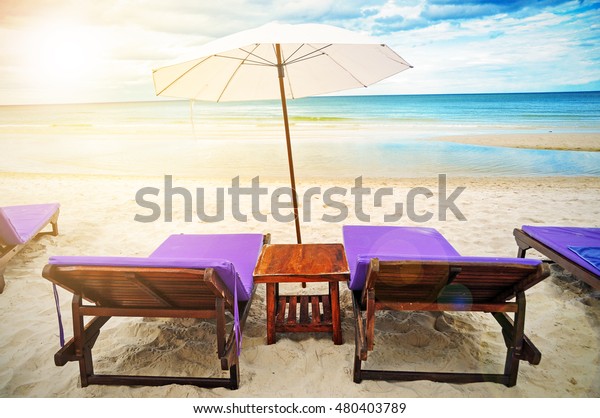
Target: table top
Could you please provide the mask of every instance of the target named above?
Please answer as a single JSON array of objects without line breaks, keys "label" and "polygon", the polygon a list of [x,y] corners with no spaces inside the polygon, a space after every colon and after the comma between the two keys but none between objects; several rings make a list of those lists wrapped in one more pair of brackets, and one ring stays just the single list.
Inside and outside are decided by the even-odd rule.
[{"label": "table top", "polygon": [[263,247],[254,271],[254,279],[256,283],[280,282],[300,282],[313,281],[317,282],[332,281],[345,281],[349,279],[349,269],[343,245],[339,244],[268,244]]}]

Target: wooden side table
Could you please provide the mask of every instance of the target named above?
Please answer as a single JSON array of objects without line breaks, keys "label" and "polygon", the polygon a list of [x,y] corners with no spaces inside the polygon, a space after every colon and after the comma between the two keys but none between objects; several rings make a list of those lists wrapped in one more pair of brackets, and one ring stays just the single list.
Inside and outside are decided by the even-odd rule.
[{"label": "wooden side table", "polygon": [[[277,332],[332,332],[334,345],[342,344],[342,336],[339,297],[339,282],[349,280],[349,267],[342,244],[271,244],[263,246],[254,273],[254,280],[256,284],[266,283],[267,337],[267,344],[275,344]],[[295,282],[329,282],[329,293],[325,295],[279,295],[279,284]]]}]

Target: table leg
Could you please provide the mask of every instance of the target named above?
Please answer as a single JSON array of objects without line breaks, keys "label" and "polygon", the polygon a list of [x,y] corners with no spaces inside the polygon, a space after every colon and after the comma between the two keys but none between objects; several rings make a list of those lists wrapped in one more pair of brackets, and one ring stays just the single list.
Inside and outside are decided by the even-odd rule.
[{"label": "table leg", "polygon": [[332,282],[329,282],[329,290],[331,306],[332,317],[332,321],[333,341],[335,345],[340,345],[343,343],[342,338],[341,319],[340,314],[339,291],[339,283],[336,281]]},{"label": "table leg", "polygon": [[276,295],[278,292],[278,286],[274,283],[266,283],[266,302],[267,340],[267,344],[274,344],[276,341],[275,329],[275,325],[277,309],[277,299]]}]

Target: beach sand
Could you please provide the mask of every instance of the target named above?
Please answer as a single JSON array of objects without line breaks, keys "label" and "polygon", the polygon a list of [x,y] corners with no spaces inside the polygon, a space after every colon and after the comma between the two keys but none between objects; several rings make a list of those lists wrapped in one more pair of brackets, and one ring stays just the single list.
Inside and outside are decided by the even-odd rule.
[{"label": "beach sand", "polygon": [[[59,236],[45,236],[29,245],[7,265],[5,291],[0,296],[0,397],[122,398],[127,397],[234,397],[251,398],[338,397],[342,398],[471,397],[600,397],[600,297],[555,267],[553,275],[527,292],[526,333],[543,354],[537,367],[521,361],[517,385],[511,388],[491,383],[458,385],[429,382],[353,382],[354,329],[350,294],[345,284],[340,285],[344,345],[334,346],[330,334],[282,334],[275,345],[266,345],[264,285],[259,285],[244,333],[240,363],[241,381],[239,390],[203,389],[190,386],[138,387],[80,386],[78,365],[72,362],[60,368],[54,365],[53,356],[60,346],[52,286],[40,273],[51,255],[115,255],[146,256],[171,234],[260,232],[272,234],[272,243],[291,243],[295,240],[293,223],[274,222],[267,200],[261,202],[261,211],[268,216],[268,222],[235,222],[226,204],[226,216],[223,222],[185,222],[183,202],[174,200],[173,222],[136,223],[133,216],[149,212],[136,203],[135,193],[145,186],[163,188],[163,177],[125,177],[101,175],[0,174],[2,205],[60,202]],[[405,216],[395,224],[436,227],[462,255],[516,256],[517,248],[511,230],[524,224],[549,225],[600,226],[600,178],[567,177],[523,178],[447,178],[448,195],[457,187],[466,188],[455,202],[466,220],[460,221],[453,213],[438,207],[438,177],[415,179],[363,179],[363,186],[372,188],[393,187],[398,202],[405,202],[409,188],[426,187],[433,191],[433,198],[417,200],[416,213],[432,212],[432,219],[422,223]],[[506,353],[499,327],[490,315],[475,313],[382,313],[377,318],[376,348],[369,356],[369,365],[385,365],[407,370],[473,371],[500,372]],[[94,350],[97,372],[199,375],[219,375],[214,322],[199,320],[112,318],[103,329]],[[326,223],[321,216],[338,213],[316,196],[311,201],[311,222],[302,222],[303,242],[342,242],[342,224],[363,224],[354,213],[354,201],[350,195],[340,199],[350,210],[344,222]],[[174,178],[174,185],[193,190],[202,186],[207,192],[207,213],[215,209],[214,189],[231,186],[231,180]],[[354,181],[330,177],[298,183],[300,194],[311,186],[352,188]],[[60,290],[60,302],[67,338],[71,337],[70,293]],[[371,216],[370,224],[383,224],[383,215],[390,212],[390,206],[379,208],[369,203],[362,209]],[[275,179],[261,183],[271,191],[287,182]],[[242,210],[250,214],[250,202],[243,201]],[[241,179],[242,185],[250,185],[250,179]]]},{"label": "beach sand", "polygon": [[550,131],[546,133],[506,134],[499,135],[495,134],[465,135],[455,136],[444,136],[432,138],[432,140],[439,141],[457,142],[474,145],[495,146],[519,148],[559,150],[586,151],[600,151],[600,133],[559,133]]}]

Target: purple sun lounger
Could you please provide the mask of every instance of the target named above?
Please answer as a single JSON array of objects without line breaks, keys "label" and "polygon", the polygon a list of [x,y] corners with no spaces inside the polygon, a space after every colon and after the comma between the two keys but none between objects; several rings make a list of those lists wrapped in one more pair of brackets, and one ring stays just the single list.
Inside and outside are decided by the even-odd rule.
[{"label": "purple sun lounger", "polygon": [[[58,224],[57,226],[60,205],[56,203],[50,204],[38,204],[0,207],[0,293],[2,293],[5,286],[4,273],[9,260],[25,247],[29,243],[40,236],[49,234],[58,235]],[[41,232],[50,223],[53,231]]]},{"label": "purple sun lounger", "polygon": [[[79,362],[82,387],[92,384],[117,385],[139,385],[154,386],[172,384],[186,384],[204,387],[224,387],[237,390],[239,383],[239,358],[241,343],[241,331],[245,323],[255,289],[252,273],[263,244],[269,242],[269,235],[247,234],[171,235],[148,257],[109,257],[63,256],[51,257],[43,272],[43,277],[72,293],[73,338],[65,344],[61,337],[61,348],[55,355],[55,364],[61,366],[70,361]],[[112,317],[216,318],[217,352],[223,370],[229,370],[229,378],[205,377],[120,375],[104,375],[94,373],[92,351],[101,327]],[[232,313],[234,320],[228,338],[226,330],[226,310]],[[94,317],[84,326],[84,315]]]},{"label": "purple sun lounger", "polygon": [[[359,384],[363,379],[408,381],[415,380],[428,380],[455,383],[465,383],[490,381],[513,387],[517,381],[519,361],[525,360],[532,364],[540,364],[541,353],[524,334],[525,302],[525,291],[549,275],[548,267],[539,261],[518,258],[470,257],[462,256],[436,229],[420,227],[373,226],[344,226],[343,239],[350,270],[349,287],[352,291],[355,320],[355,340],[354,381]],[[500,325],[507,348],[506,362],[503,373],[477,373],[431,372],[384,370],[367,370],[362,368],[362,362],[367,360],[368,352],[374,350],[376,310],[417,311],[475,311],[491,313]]]},{"label": "purple sun lounger", "polygon": [[579,279],[596,289],[600,289],[600,228],[545,226],[533,226],[525,225],[518,229],[514,229],[513,234],[519,248],[518,256],[524,258],[528,249],[534,249],[556,263]]}]

